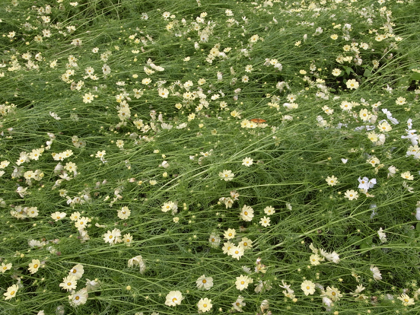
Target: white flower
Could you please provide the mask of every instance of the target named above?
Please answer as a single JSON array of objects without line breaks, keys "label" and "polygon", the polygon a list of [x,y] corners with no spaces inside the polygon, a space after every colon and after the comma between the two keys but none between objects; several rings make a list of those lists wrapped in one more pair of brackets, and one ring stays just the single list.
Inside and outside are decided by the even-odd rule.
[{"label": "white flower", "polygon": [[52,219],[56,221],[57,222],[59,220],[64,219],[62,218],[66,217],[66,213],[62,212],[56,212],[51,214]]},{"label": "white flower", "polygon": [[84,288],[74,293],[70,296],[70,304],[74,307],[81,305],[86,303],[88,297],[88,293],[86,288]]},{"label": "white flower", "polygon": [[207,298],[201,298],[197,304],[197,306],[200,314],[201,313],[207,312],[211,310],[212,306],[211,300]]},{"label": "white flower", "polygon": [[63,278],[63,282],[58,285],[63,289],[68,291],[75,290],[77,286],[77,279],[76,277],[72,275],[68,275],[67,277]]},{"label": "white flower", "polygon": [[321,255],[329,261],[331,261],[335,263],[339,263],[340,259],[338,254],[334,251],[331,253],[325,252],[325,251],[321,249],[320,251]]},{"label": "white flower", "polygon": [[121,219],[128,219],[129,215],[130,217],[131,212],[128,207],[125,206],[120,209],[122,210],[118,210],[118,217]]},{"label": "white flower", "polygon": [[164,98],[168,98],[169,92],[166,88],[159,88],[158,91],[160,97]]},{"label": "white flower", "polygon": [[106,234],[104,234],[103,238],[105,242],[111,244],[109,245],[113,245],[121,242],[121,232],[119,229],[115,228],[114,230],[110,231],[108,230]]},{"label": "white flower", "polygon": [[365,177],[361,179],[360,177],[358,178],[359,184],[358,188],[363,189],[367,191],[369,188],[369,179],[366,177]]},{"label": "white flower", "polygon": [[221,172],[220,171],[219,176],[221,180],[229,181],[233,180],[234,175],[231,170],[223,170],[223,172]]},{"label": "white flower", "polygon": [[217,248],[220,244],[221,240],[219,236],[217,234],[213,233],[212,233],[209,238],[210,246],[214,248]]},{"label": "white flower", "polygon": [[246,157],[246,158],[242,160],[242,165],[249,167],[250,166],[253,164],[253,159],[248,157]]},{"label": "white flower", "polygon": [[244,247],[242,246],[232,246],[228,251],[228,255],[232,256],[232,258],[234,258],[238,260],[243,256],[244,252]]},{"label": "white flower", "polygon": [[381,280],[382,278],[381,274],[378,268],[373,265],[371,265],[370,270],[371,270],[373,274],[373,278],[376,280]]},{"label": "white flower", "polygon": [[244,205],[240,214],[240,218],[245,221],[249,221],[248,222],[252,221],[252,220],[254,216],[254,211],[250,206]]},{"label": "white flower", "polygon": [[79,264],[76,264],[69,272],[69,276],[73,276],[78,280],[83,276],[84,272],[84,270],[83,265]]},{"label": "white flower", "polygon": [[359,83],[354,79],[351,79],[347,81],[346,84],[347,88],[350,89],[357,89],[359,87]]},{"label": "white flower", "polygon": [[161,208],[162,212],[164,212],[173,211],[171,212],[173,215],[176,214],[178,211],[178,207],[176,202],[169,201],[169,202],[164,203]]},{"label": "white flower", "polygon": [[383,243],[387,242],[386,235],[383,231],[382,227],[378,230],[377,234],[378,233],[379,238],[382,243]]},{"label": "white flower", "polygon": [[401,177],[408,180],[414,180],[414,176],[412,175],[411,175],[410,171],[405,171],[407,172],[401,173]]},{"label": "white flower", "polygon": [[349,198],[347,199],[352,200],[358,199],[358,193],[356,191],[352,190],[347,190],[345,193],[345,198]]},{"label": "white flower", "polygon": [[308,280],[306,280],[301,284],[301,288],[306,296],[310,294],[310,295],[314,294],[315,290],[315,285],[312,281]]},{"label": "white flower", "polygon": [[276,212],[275,211],[274,207],[270,206],[268,206],[264,208],[264,213],[267,215],[272,215]]},{"label": "white flower", "polygon": [[327,291],[323,293],[324,297],[325,295],[333,301],[337,301],[343,296],[338,289],[334,287],[330,287],[328,286],[326,290]]},{"label": "white flower", "polygon": [[197,287],[199,289],[207,290],[211,290],[210,289],[213,285],[213,278],[211,277],[206,277],[205,275],[201,275],[196,281]]},{"label": "white flower", "polygon": [[224,232],[224,237],[229,240],[234,238],[236,234],[236,230],[234,229],[229,228],[229,229]]},{"label": "white flower", "polygon": [[414,305],[415,303],[413,298],[410,298],[407,294],[403,293],[402,293],[400,297],[397,298],[400,300],[401,300],[404,306]]},{"label": "white flower", "polygon": [[247,276],[246,276],[240,275],[242,276],[236,277],[236,283],[235,281],[236,287],[237,289],[241,291],[247,288],[250,283],[253,283],[253,279]]},{"label": "white flower", "polygon": [[179,291],[171,291],[167,294],[166,298],[165,305],[169,306],[173,306],[180,305],[182,300],[183,300],[182,293]]},{"label": "white flower", "polygon": [[128,260],[128,267],[132,267],[136,265],[138,265],[140,269],[140,273],[143,274],[145,272],[146,266],[146,265],[141,255],[138,255]]},{"label": "white flower", "polygon": [[16,296],[17,290],[18,292],[19,286],[16,284],[9,287],[8,288],[7,290],[3,295],[6,297],[3,299],[7,300],[11,299]]},{"label": "white flower", "polygon": [[246,303],[244,303],[244,299],[243,297],[239,295],[237,299],[233,304],[232,302],[233,307],[236,311],[240,312],[244,311],[242,309],[242,307],[246,306]]},{"label": "white flower", "polygon": [[270,218],[265,216],[262,218],[261,218],[259,223],[264,227],[266,227],[270,226]]}]

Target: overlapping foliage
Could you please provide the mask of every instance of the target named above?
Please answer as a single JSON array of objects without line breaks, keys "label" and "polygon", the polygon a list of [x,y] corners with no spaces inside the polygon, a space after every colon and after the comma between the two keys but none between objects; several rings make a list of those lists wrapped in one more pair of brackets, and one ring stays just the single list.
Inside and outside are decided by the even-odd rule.
[{"label": "overlapping foliage", "polygon": [[32,1],[14,0],[2,3],[0,81],[0,198],[1,246],[0,256],[1,312],[9,314],[196,314],[201,312],[259,314],[391,314],[418,312],[420,206],[418,192],[420,150],[418,146],[420,61],[418,7],[414,1],[381,0],[377,1],[334,0],[300,1],[144,1],[136,0]]}]

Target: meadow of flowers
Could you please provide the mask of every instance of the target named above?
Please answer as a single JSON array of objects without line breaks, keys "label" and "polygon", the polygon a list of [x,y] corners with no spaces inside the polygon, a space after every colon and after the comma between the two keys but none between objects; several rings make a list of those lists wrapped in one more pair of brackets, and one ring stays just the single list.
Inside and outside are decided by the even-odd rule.
[{"label": "meadow of flowers", "polygon": [[416,0],[261,0],[247,1],[179,0],[5,0],[0,3],[0,244],[0,314],[116,314],[145,315],[214,313],[277,314],[420,314],[420,187],[419,106],[420,84],[420,8]]}]

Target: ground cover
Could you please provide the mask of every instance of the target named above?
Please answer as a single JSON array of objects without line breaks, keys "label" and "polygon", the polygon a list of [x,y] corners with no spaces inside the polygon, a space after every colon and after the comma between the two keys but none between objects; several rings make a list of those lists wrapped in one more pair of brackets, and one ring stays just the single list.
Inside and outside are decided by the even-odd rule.
[{"label": "ground cover", "polygon": [[420,231],[419,164],[420,152],[418,141],[420,80],[419,9],[415,1],[376,0],[258,1],[142,1],[138,0],[30,1],[14,0],[1,3],[0,51],[0,268],[1,312],[5,314],[192,314],[204,313],[285,314],[414,314],[419,311],[419,235]]}]

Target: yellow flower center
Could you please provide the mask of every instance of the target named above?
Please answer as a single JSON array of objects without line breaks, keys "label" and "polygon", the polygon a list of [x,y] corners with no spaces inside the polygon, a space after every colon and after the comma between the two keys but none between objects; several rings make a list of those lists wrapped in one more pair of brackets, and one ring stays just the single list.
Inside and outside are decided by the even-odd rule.
[{"label": "yellow flower center", "polygon": [[15,295],[16,291],[13,291],[9,294],[11,295]]},{"label": "yellow flower center", "polygon": [[68,282],[67,285],[70,286],[71,286],[71,282]]},{"label": "yellow flower center", "polygon": [[36,268],[34,269],[38,268],[38,264],[36,264],[32,266],[34,267],[32,268]]},{"label": "yellow flower center", "polygon": [[80,298],[81,297],[77,296],[76,295],[75,300],[79,300]]},{"label": "yellow flower center", "polygon": [[308,290],[311,288],[308,286],[305,288]]},{"label": "yellow flower center", "polygon": [[203,304],[203,307],[206,308],[207,306],[207,304]]},{"label": "yellow flower center", "polygon": [[172,300],[173,303],[174,301],[174,304],[177,300],[178,299],[174,297]]},{"label": "yellow flower center", "polygon": [[112,239],[114,237],[111,235],[110,234],[109,239]]},{"label": "yellow flower center", "polygon": [[241,281],[241,285],[244,285],[245,282],[243,281]]},{"label": "yellow flower center", "polygon": [[206,279],[203,279],[202,282],[204,284],[207,282]]}]

